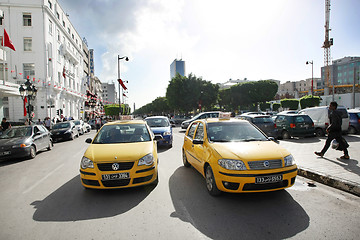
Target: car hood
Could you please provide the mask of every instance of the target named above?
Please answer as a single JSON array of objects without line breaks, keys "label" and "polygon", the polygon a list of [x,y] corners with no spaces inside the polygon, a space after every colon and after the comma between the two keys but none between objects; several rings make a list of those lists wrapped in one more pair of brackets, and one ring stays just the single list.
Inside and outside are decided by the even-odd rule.
[{"label": "car hood", "polygon": [[15,137],[17,138],[0,139],[0,146],[10,146],[20,144],[25,142],[29,137]]},{"label": "car hood", "polygon": [[290,154],[287,150],[283,148],[278,144],[272,141],[258,141],[256,142],[241,142],[219,143],[212,143],[214,150],[220,154],[222,158],[227,159],[238,159],[246,161],[268,160],[275,159],[281,159],[286,156]]},{"label": "car hood", "polygon": [[169,132],[171,131],[170,127],[151,127],[151,131],[152,130],[154,134],[160,133]]},{"label": "car hood", "polygon": [[102,162],[113,162],[114,160],[121,161],[135,161],[141,158],[150,153],[153,153],[154,145],[154,141],[147,141],[149,142],[130,143],[108,144],[91,144],[86,151],[84,155],[86,157],[97,163]]},{"label": "car hood", "polygon": [[57,129],[51,130],[51,133],[55,133],[59,132],[62,133],[71,129],[67,128],[63,128],[61,129]]}]

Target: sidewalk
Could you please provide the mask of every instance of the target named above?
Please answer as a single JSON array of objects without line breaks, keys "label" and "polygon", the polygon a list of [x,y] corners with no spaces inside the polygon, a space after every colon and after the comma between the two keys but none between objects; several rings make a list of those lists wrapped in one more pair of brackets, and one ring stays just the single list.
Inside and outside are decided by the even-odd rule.
[{"label": "sidewalk", "polygon": [[299,169],[297,174],[313,180],[351,193],[360,197],[360,135],[347,135],[343,137],[348,141],[350,146],[348,149],[350,157],[349,161],[340,159],[344,152],[335,150],[330,147],[322,159],[314,154],[315,151],[321,151],[325,143],[326,137],[316,138],[306,138],[283,140],[280,141],[280,145],[290,151],[294,157]]}]

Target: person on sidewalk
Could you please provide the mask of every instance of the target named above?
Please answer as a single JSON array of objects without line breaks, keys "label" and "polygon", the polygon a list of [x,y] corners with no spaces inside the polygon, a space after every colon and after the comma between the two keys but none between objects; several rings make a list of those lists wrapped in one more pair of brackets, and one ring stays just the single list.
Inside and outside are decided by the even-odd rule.
[{"label": "person on sidewalk", "polygon": [[4,131],[11,128],[11,125],[8,121],[7,123],[7,119],[4,117],[2,120],[0,128],[1,131]]},{"label": "person on sidewalk", "polygon": [[315,152],[316,155],[322,157],[326,152],[330,146],[333,139],[337,139],[336,140],[340,145],[344,153],[345,154],[339,158],[342,159],[349,159],[348,149],[347,151],[348,144],[345,144],[345,141],[343,141],[342,134],[341,126],[342,124],[342,119],[341,114],[337,109],[337,102],[331,102],[329,106],[329,116],[330,124],[326,130],[328,134],[325,144],[321,152]]}]

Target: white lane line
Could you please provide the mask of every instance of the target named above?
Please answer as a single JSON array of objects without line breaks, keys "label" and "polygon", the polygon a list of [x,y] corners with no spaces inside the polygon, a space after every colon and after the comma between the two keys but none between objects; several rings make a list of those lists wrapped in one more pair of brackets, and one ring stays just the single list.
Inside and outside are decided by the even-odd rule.
[{"label": "white lane line", "polygon": [[44,177],[37,182],[26,190],[26,191],[23,192],[23,194],[25,194],[31,191],[32,190],[44,181],[50,176],[54,173],[58,171],[60,168],[64,166],[64,164],[62,164],[55,169],[49,173]]}]

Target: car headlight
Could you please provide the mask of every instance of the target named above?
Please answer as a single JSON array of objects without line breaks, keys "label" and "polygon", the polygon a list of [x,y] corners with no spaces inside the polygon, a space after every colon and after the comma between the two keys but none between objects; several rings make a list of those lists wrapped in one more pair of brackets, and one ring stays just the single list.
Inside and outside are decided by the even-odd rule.
[{"label": "car headlight", "polygon": [[83,169],[90,168],[94,168],[94,166],[93,161],[89,159],[84,156],[83,157],[81,161],[81,168]]},{"label": "car headlight", "polygon": [[71,133],[71,132],[70,128],[69,130],[67,130],[66,129],[65,134],[70,133]]},{"label": "car headlight", "polygon": [[290,166],[295,164],[295,160],[293,156],[291,154],[289,155],[284,158],[285,166],[286,168],[286,166]]},{"label": "car headlight", "polygon": [[169,132],[164,132],[163,136],[164,134],[164,136],[171,135],[171,132],[167,131]]},{"label": "car headlight", "polygon": [[243,161],[239,160],[225,159],[219,159],[218,162],[219,165],[224,168],[230,170],[247,170],[247,169]]},{"label": "car headlight", "polygon": [[145,155],[144,157],[140,158],[138,162],[138,166],[145,165],[152,165],[154,162],[154,158],[152,153]]}]

